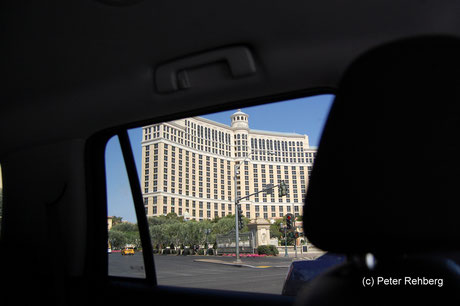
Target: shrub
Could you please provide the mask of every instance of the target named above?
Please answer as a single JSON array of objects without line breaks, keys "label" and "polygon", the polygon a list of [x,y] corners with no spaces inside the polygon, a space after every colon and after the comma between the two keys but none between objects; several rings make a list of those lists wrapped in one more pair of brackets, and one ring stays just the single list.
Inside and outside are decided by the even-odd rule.
[{"label": "shrub", "polygon": [[278,255],[279,253],[277,246],[273,245],[270,245],[269,247],[271,251],[274,256]]},{"label": "shrub", "polygon": [[267,245],[260,245],[262,246],[258,246],[257,251],[259,255],[263,254],[268,255],[269,249]]},{"label": "shrub", "polygon": [[279,254],[277,247],[273,245],[261,245],[263,246],[259,246],[257,249],[259,255],[263,255],[262,254],[275,256]]}]

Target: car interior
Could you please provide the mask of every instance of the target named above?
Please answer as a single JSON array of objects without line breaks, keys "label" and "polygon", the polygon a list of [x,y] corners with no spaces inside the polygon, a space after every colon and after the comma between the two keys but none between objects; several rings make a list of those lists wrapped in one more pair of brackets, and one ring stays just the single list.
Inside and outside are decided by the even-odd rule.
[{"label": "car interior", "polygon": [[[3,1],[1,5],[3,73],[0,120],[1,210],[0,269],[3,280],[0,290],[2,305],[49,305],[116,304],[283,305],[389,304],[395,301],[414,304],[458,304],[460,283],[460,224],[458,216],[460,102],[460,4],[456,1],[340,1],[336,0],[287,2],[273,1],[199,1],[101,0],[55,1]],[[297,297],[210,289],[182,288],[158,284],[140,183],[127,130],[138,126],[320,94],[336,95],[322,135],[304,205],[304,232],[314,245],[326,251],[348,255],[346,261],[311,280]],[[107,207],[105,151],[108,140],[118,135],[128,176],[143,249],[145,278],[109,276],[107,246]]]},{"label": "car interior", "polygon": [[[429,36],[421,38],[405,39],[372,49],[351,64],[340,83],[321,141],[307,196],[305,232],[316,244],[324,249],[353,255],[374,254],[376,262],[371,268],[358,260],[352,260],[326,273],[313,281],[303,295],[307,304],[331,299],[331,303],[352,302],[359,296],[363,305],[377,300],[382,304],[387,304],[396,298],[400,301],[424,303],[443,296],[453,303],[458,303],[458,295],[453,289],[460,286],[458,242],[459,226],[456,217],[457,185],[459,181],[456,173],[460,165],[456,157],[460,148],[455,136],[459,128],[460,62],[456,54],[460,51],[460,40],[454,37]],[[386,276],[395,278],[418,277],[443,280],[441,293],[438,286],[375,286],[374,291],[367,290],[358,280],[372,276],[376,279]],[[326,290],[337,294],[322,296]]]}]

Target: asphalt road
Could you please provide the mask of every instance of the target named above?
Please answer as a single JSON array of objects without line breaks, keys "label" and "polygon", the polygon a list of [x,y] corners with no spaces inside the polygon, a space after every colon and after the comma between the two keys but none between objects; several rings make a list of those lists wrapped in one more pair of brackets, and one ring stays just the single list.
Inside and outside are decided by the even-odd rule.
[{"label": "asphalt road", "polygon": [[[275,294],[280,294],[282,289],[289,265],[293,259],[280,257],[272,258],[243,258],[242,260],[244,265],[240,266],[232,265],[235,259],[231,258],[208,256],[193,256],[155,255],[155,265],[158,283],[162,285],[185,287],[214,289]],[[144,272],[142,254],[138,253],[133,256],[121,256],[120,253],[114,253],[109,255],[109,274],[115,276],[144,277]]]}]

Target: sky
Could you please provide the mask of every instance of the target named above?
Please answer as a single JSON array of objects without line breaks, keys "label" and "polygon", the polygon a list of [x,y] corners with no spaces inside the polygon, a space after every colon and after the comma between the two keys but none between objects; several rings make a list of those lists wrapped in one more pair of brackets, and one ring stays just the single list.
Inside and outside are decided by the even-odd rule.
[{"label": "sky", "polygon": [[[334,97],[333,95],[319,95],[312,97],[295,99],[252,107],[242,108],[241,110],[249,115],[249,128],[252,129],[303,134],[309,135],[310,146],[318,146],[322,130]],[[134,210],[129,183],[127,176],[118,139],[115,135],[108,142],[106,148],[106,167],[107,185],[108,215],[122,217],[124,221],[137,222]],[[135,159],[138,174],[141,174],[141,150],[142,128],[136,128],[128,131]],[[230,125],[230,117],[237,109],[233,110],[206,115],[202,117],[228,125]]]}]

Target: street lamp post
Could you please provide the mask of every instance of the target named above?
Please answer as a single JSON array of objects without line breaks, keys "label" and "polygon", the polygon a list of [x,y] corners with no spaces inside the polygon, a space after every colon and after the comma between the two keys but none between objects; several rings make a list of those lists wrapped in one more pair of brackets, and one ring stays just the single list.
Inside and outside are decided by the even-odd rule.
[{"label": "street lamp post", "polygon": [[[251,157],[251,155],[256,151],[252,150],[250,154],[247,155],[245,159],[238,164],[235,163],[234,170],[234,179],[235,201],[235,237],[236,263],[241,263],[241,261],[239,253],[239,237],[238,216],[238,207],[240,199],[238,198],[237,183],[237,178],[238,172],[242,164]],[[267,152],[268,155],[274,155],[274,153],[270,151],[260,150],[257,151],[262,152]]]},{"label": "street lamp post", "polygon": [[205,257],[206,256],[208,255],[209,244],[208,246],[208,235],[210,234],[211,230],[212,229],[205,229],[206,239]]},{"label": "street lamp post", "polygon": [[241,260],[239,254],[239,238],[238,209],[238,203],[237,182],[237,173],[239,169],[238,165],[235,162],[234,173],[234,178],[235,198],[235,228],[236,238],[235,242],[236,254],[236,262],[240,264]]}]

